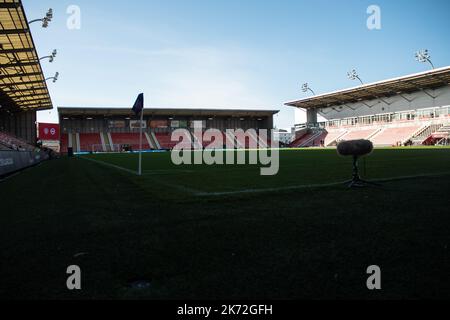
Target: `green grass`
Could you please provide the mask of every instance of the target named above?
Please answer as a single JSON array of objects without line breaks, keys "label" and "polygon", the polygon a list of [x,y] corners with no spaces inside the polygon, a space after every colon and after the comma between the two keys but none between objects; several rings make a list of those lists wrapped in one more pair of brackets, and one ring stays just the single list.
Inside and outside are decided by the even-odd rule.
[{"label": "green grass", "polygon": [[[351,172],[351,160],[337,156],[335,149],[282,151],[280,155],[280,170],[277,176],[260,176],[258,166],[173,166],[169,154],[144,154],[144,175],[140,177],[125,170],[136,170],[137,154],[100,154],[47,162],[0,183],[2,210],[0,217],[0,297],[12,299],[23,298],[113,298],[183,299],[188,298],[271,298],[275,299],[320,298],[450,298],[449,210],[450,170],[450,149],[419,148],[415,149],[378,149],[359,166],[366,179],[389,179],[381,187],[350,190],[341,184],[329,185],[348,179]],[[79,264],[83,274],[82,291],[70,293],[65,287],[67,265]],[[366,268],[373,263],[381,266],[383,291],[371,292],[366,289]],[[150,288],[142,290],[130,288],[129,283],[137,279],[150,280]],[[87,254],[75,257],[80,251]]]}]

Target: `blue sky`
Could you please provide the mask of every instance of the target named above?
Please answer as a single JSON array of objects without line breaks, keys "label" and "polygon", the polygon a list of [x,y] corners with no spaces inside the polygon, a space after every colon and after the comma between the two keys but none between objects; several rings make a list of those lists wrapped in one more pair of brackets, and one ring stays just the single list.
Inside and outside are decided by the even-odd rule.
[{"label": "blue sky", "polygon": [[[239,108],[281,109],[275,120],[277,127],[286,128],[294,124],[294,109],[282,106],[285,102],[306,96],[301,91],[301,84],[307,81],[317,94],[356,85],[346,77],[346,72],[355,67],[365,83],[427,70],[428,66],[414,61],[414,51],[423,48],[429,49],[436,67],[450,65],[449,19],[450,1],[374,0],[316,0],[312,1],[292,0],[150,0],[117,1],[97,0],[23,0],[27,15],[30,20],[44,15],[49,7],[53,7],[55,18],[48,29],[41,29],[38,23],[31,26],[39,55],[46,55],[56,48],[59,53],[53,64],[43,63],[44,72],[50,77],[59,70],[61,79],[55,84],[49,83],[50,92],[55,106],[131,106],[139,92],[146,92],[146,107]],[[381,10],[381,30],[369,30],[366,25],[368,15],[366,11],[369,5],[378,5]],[[70,15],[66,12],[69,5],[77,5],[81,10],[81,30],[69,30],[65,24]],[[57,122],[56,111],[39,113],[38,121]]]}]

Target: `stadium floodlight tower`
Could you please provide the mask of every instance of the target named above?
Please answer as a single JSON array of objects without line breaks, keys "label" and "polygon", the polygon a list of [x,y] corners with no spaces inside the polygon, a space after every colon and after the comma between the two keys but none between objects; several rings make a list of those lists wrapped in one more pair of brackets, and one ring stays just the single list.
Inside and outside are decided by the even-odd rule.
[{"label": "stadium floodlight tower", "polygon": [[316,95],[314,91],[310,88],[308,83],[304,83],[302,86],[302,91],[305,93],[309,91],[315,96]]},{"label": "stadium floodlight tower", "polygon": [[363,81],[360,78],[356,70],[354,69],[353,69],[347,73],[348,79],[353,80],[357,80],[355,79],[359,80],[362,85],[364,85]]},{"label": "stadium floodlight tower", "polygon": [[32,20],[33,21],[29,21],[29,25],[30,24],[37,22],[42,22],[42,26],[43,28],[47,28],[49,24],[49,22],[51,22],[53,18],[53,10],[51,7],[46,14],[46,15],[44,18]]},{"label": "stadium floodlight tower", "polygon": [[47,59],[48,58],[50,63],[52,63],[57,54],[57,50],[55,48],[52,53],[50,54],[52,55],[41,57],[39,60]]},{"label": "stadium floodlight tower", "polygon": [[431,56],[430,55],[428,49],[423,49],[425,50],[420,50],[415,53],[416,62],[417,61],[423,63],[429,62],[432,67],[432,69],[435,69],[435,67],[431,60]]},{"label": "stadium floodlight tower", "polygon": [[57,79],[58,81],[59,76],[59,72],[56,72],[55,76],[54,77],[50,77],[45,79],[46,81],[51,80],[53,80],[53,83],[56,83]]}]

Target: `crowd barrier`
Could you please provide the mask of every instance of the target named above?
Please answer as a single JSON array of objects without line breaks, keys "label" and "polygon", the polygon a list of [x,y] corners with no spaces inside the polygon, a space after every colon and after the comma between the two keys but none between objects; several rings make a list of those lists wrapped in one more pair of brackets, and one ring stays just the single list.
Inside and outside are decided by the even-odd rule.
[{"label": "crowd barrier", "polygon": [[47,153],[42,151],[35,152],[25,151],[0,151],[0,176],[4,176],[11,173],[24,169],[28,167],[36,165],[43,161],[47,160],[49,157]]}]

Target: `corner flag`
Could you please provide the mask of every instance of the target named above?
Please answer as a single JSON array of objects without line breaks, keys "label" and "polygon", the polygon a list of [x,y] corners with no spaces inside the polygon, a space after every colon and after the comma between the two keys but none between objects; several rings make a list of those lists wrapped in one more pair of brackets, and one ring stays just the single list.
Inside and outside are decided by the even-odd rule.
[{"label": "corner flag", "polygon": [[140,125],[139,146],[139,156],[138,175],[142,175],[142,154],[143,124],[143,117],[144,111],[143,113],[144,105],[144,94],[142,93],[140,94],[139,94],[135,103],[132,109],[135,113],[137,115],[141,114],[140,115]]},{"label": "corner flag", "polygon": [[141,113],[141,112],[144,108],[144,94],[142,93],[140,94],[139,94],[134,105],[132,109],[135,113],[137,115]]}]

